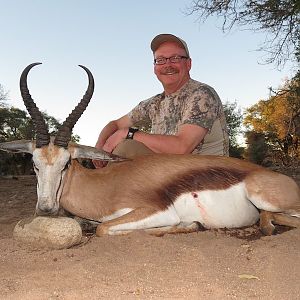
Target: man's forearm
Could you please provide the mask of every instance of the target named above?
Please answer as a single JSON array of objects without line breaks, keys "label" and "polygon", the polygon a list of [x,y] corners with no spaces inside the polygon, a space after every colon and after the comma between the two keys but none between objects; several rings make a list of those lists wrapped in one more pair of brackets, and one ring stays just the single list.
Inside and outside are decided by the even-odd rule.
[{"label": "man's forearm", "polygon": [[134,139],[144,144],[149,148],[156,153],[164,153],[183,154],[192,152],[193,149],[186,144],[180,137],[173,135],[167,135],[149,134],[142,132],[136,132],[134,136]]}]

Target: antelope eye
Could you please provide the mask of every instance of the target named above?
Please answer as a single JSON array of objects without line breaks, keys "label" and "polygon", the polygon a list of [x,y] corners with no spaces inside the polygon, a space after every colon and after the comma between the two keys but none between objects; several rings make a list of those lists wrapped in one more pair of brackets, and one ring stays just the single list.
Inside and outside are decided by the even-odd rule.
[{"label": "antelope eye", "polygon": [[63,170],[64,171],[68,169],[71,163],[71,158],[70,158],[64,167]]},{"label": "antelope eye", "polygon": [[33,163],[33,166],[36,171],[39,171],[38,167],[34,164],[36,163]]}]

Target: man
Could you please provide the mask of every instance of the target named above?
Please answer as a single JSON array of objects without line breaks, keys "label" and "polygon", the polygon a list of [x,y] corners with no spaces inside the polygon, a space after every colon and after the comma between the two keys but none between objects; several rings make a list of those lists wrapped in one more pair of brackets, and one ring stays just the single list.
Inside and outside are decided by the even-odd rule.
[{"label": "man", "polygon": [[[152,40],[151,47],[154,57],[154,73],[162,84],[164,92],[141,102],[130,112],[124,116],[107,124],[100,133],[96,146],[108,152],[113,152],[120,155],[130,156],[144,152],[185,154],[190,153],[216,155],[228,155],[228,138],[225,118],[221,100],[213,88],[190,78],[191,60],[187,44],[181,39],[171,34],[159,34]],[[151,133],[146,133],[130,127],[138,122],[151,119]],[[136,148],[136,143],[128,146],[129,140],[134,140],[143,144],[142,150]],[[102,162],[94,162],[96,167],[102,167]],[[127,150],[130,151],[133,146],[133,154],[126,154]]]}]

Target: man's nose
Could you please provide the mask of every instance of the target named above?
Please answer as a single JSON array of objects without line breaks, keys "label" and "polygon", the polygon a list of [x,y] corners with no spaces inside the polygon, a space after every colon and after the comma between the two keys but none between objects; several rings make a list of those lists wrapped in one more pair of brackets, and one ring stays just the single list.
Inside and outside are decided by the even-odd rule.
[{"label": "man's nose", "polygon": [[166,58],[166,62],[165,65],[173,65],[173,64],[170,59],[171,58]]}]

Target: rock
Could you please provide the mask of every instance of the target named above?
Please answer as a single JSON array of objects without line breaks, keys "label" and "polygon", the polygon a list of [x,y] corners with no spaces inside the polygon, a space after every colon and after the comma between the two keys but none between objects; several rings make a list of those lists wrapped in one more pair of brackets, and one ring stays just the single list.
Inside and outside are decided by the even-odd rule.
[{"label": "rock", "polygon": [[68,248],[77,244],[80,243],[82,236],[82,231],[80,225],[74,219],[65,217],[33,217],[24,219],[18,222],[14,229],[13,236],[17,241],[30,245],[37,248],[60,249]]}]

